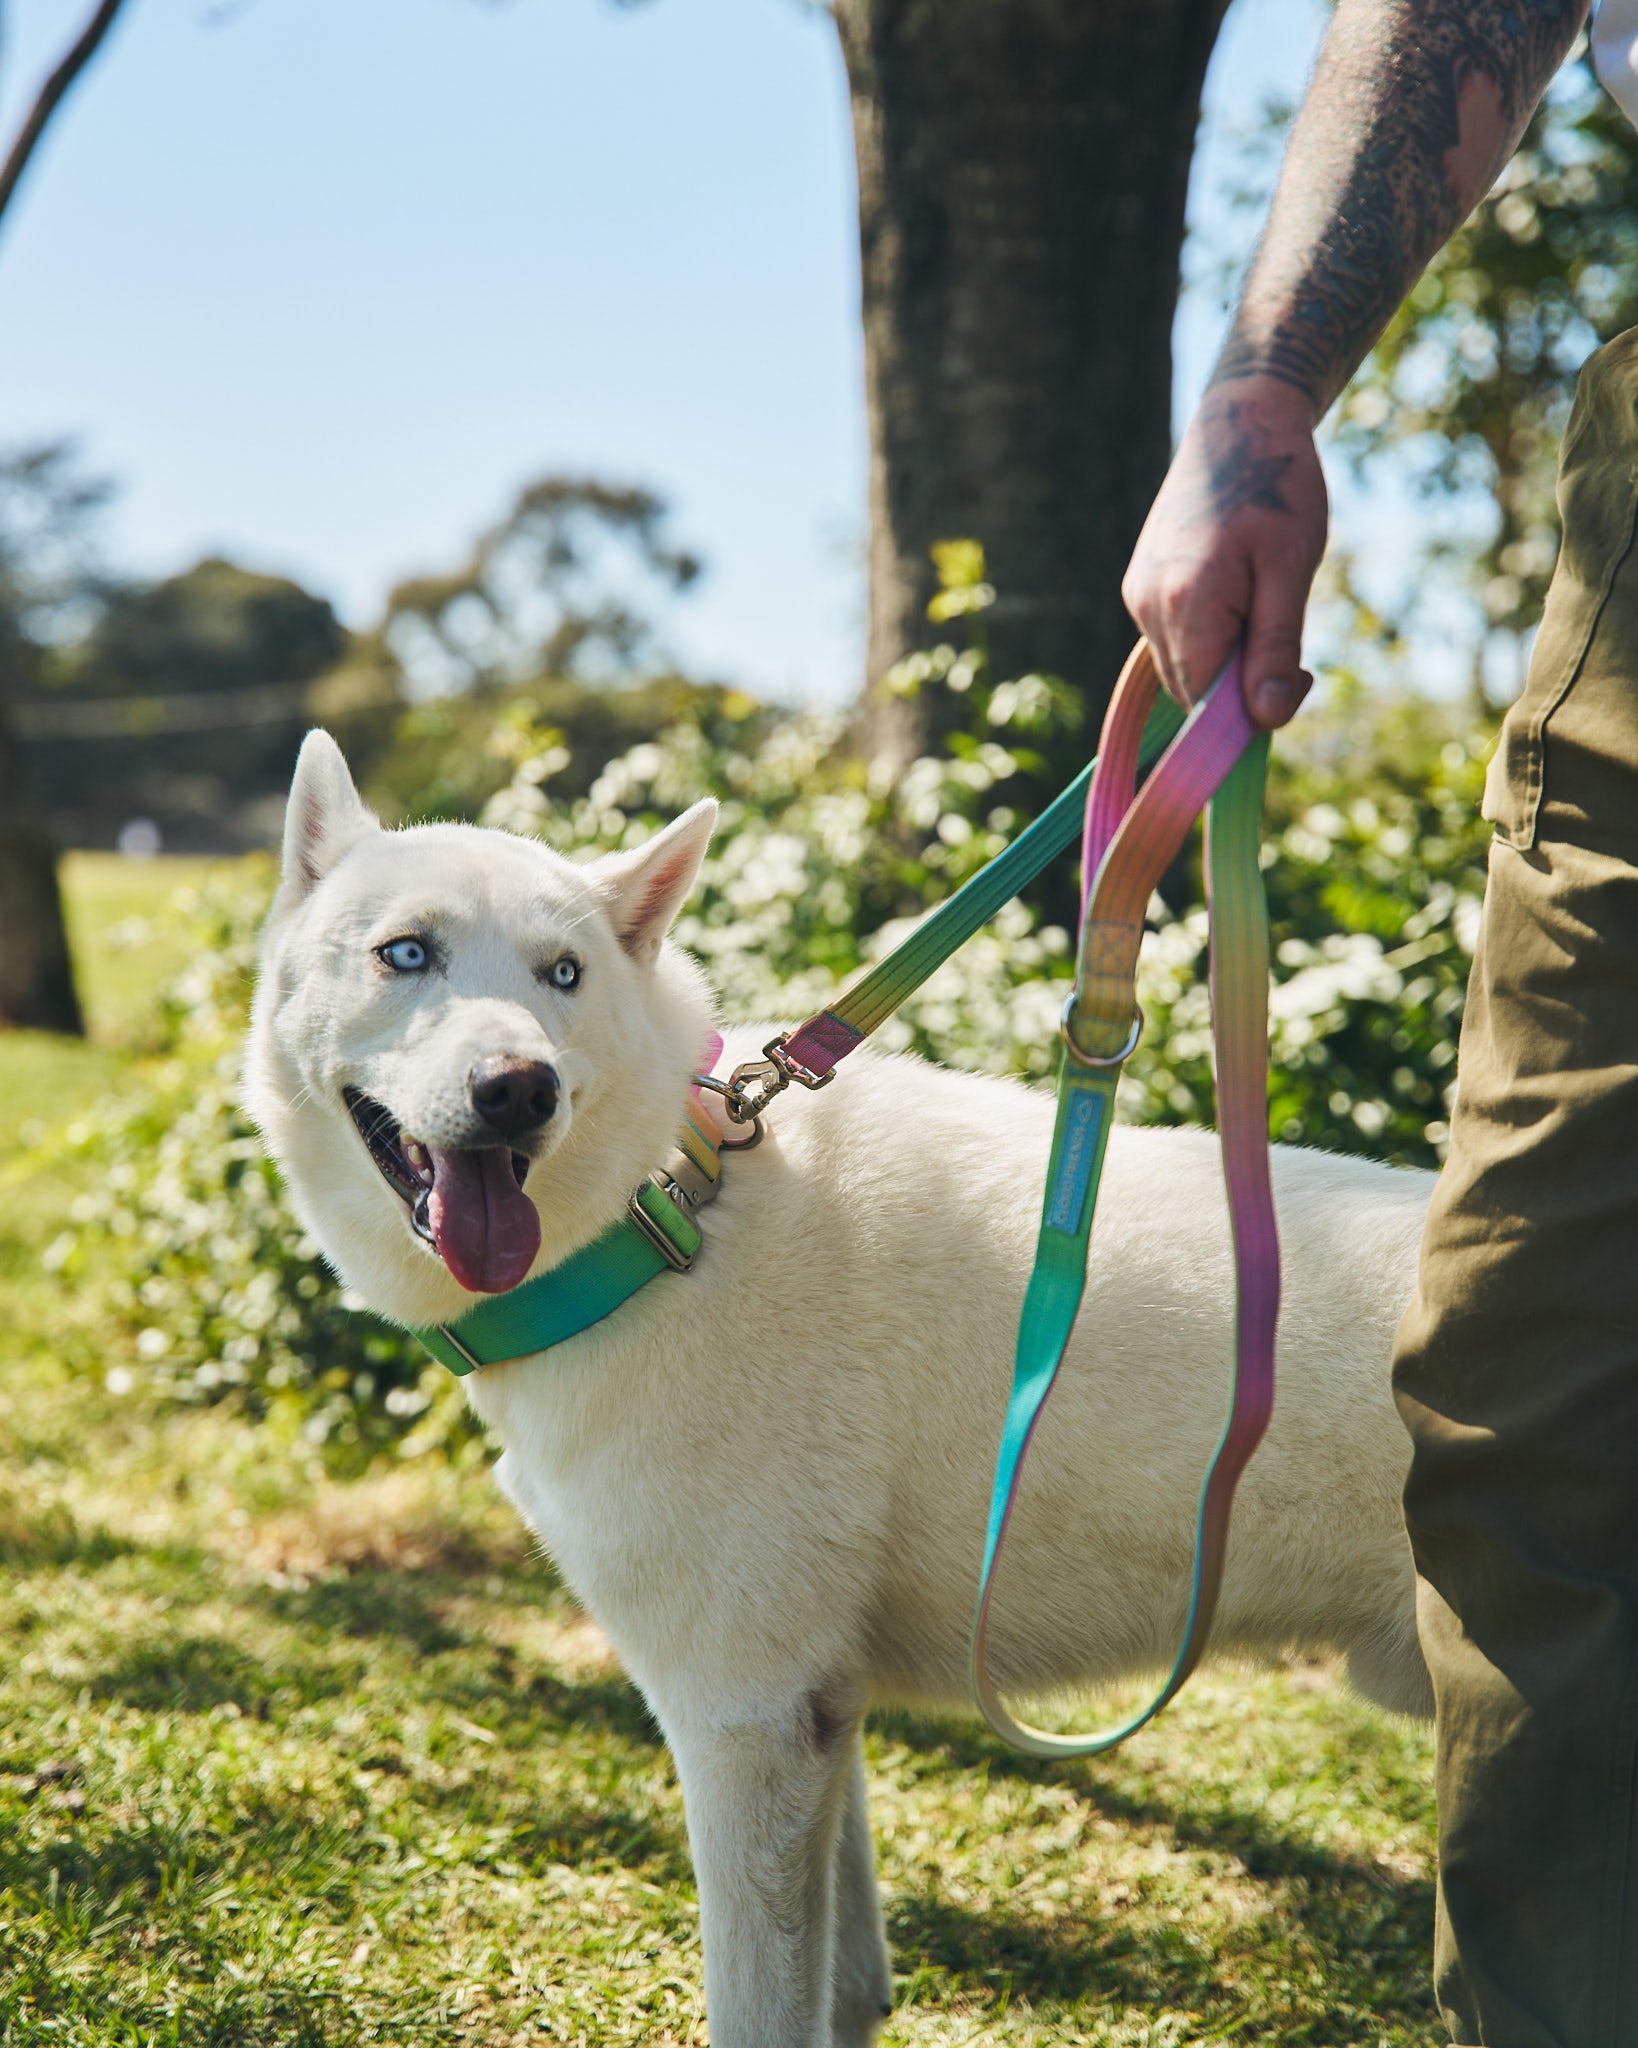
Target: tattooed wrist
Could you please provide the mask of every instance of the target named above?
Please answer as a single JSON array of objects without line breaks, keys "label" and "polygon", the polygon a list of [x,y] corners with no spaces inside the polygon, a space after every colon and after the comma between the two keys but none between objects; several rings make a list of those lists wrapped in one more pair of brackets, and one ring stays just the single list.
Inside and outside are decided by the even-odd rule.
[{"label": "tattooed wrist", "polygon": [[1297,458],[1245,404],[1231,401],[1217,410],[1200,435],[1198,462],[1185,465],[1178,475],[1172,511],[1180,524],[1191,526],[1225,523],[1244,509],[1287,515],[1294,510],[1283,488]]}]

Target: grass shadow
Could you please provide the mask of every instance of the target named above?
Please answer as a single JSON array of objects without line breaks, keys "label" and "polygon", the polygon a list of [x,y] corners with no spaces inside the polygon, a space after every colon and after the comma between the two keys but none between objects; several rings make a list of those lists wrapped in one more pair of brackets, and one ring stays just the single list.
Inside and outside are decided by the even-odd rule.
[{"label": "grass shadow", "polygon": [[1211,2015],[1222,2030],[1209,2038],[1240,2038],[1232,2008],[1261,2004],[1247,1955],[1261,1954],[1274,1977],[1296,1957],[1325,1952],[1340,1975],[1340,1959],[1347,1956],[1347,1986],[1337,1983],[1338,2030],[1309,2033],[1282,2028],[1277,2037],[1353,2044],[1398,2026],[1431,2027],[1436,2019],[1428,1966],[1433,1930],[1432,1886],[1417,1884],[1396,1902],[1372,1892],[1329,1894],[1319,1902],[1307,1886],[1237,1921],[1233,1942],[1213,1945],[1184,1923],[1130,1908],[1104,1916],[1072,1914],[1037,1922],[1005,1909],[978,1910],[931,1891],[896,1896],[886,1908],[890,1937],[899,1956],[933,1965],[980,1995],[993,1994],[998,1977],[1027,2003],[1122,2008],[1180,2007]]},{"label": "grass shadow", "polygon": [[1225,1798],[1202,1810],[1179,1798],[1133,1795],[1089,1762],[1072,1765],[1017,1753],[972,1723],[890,1709],[870,1717],[873,1729],[922,1753],[934,1753],[955,1770],[1069,1790],[1104,1817],[1138,1829],[1160,1829],[1175,1845],[1229,1851],[1261,1895],[1260,1904],[1239,1915],[1231,1955],[1223,1957],[1163,1913],[1139,1903],[1106,1913],[1093,1908],[1045,1920],[995,1904],[981,1910],[950,1899],[935,1884],[897,1897],[888,1912],[897,1947],[992,1993],[998,1975],[1027,2000],[1122,2005],[1240,2003],[1245,1955],[1315,1948],[1350,1961],[1354,2003],[1341,2031],[1316,2033],[1313,2040],[1350,2042],[1392,2026],[1430,2027],[1436,2018],[1426,1966],[1433,1939],[1434,1889],[1430,1878],[1403,1875],[1271,1821],[1267,1813]]},{"label": "grass shadow", "polygon": [[260,1589],[254,1597],[279,1619],[305,1629],[354,1640],[392,1636],[408,1643],[423,1657],[467,1646],[474,1639],[454,1629],[434,1610],[435,1587],[411,1581],[398,1572],[360,1572],[296,1588]]},{"label": "grass shadow", "polygon": [[641,1873],[647,1881],[670,1886],[691,1886],[694,1874],[683,1831],[668,1826],[662,1816],[606,1803],[591,1811],[548,1812],[511,1830],[505,1853],[535,1879],[554,1866],[578,1867],[604,1865]]},{"label": "grass shadow", "polygon": [[79,1566],[95,1568],[132,1554],[139,1546],[101,1526],[84,1530],[70,1511],[59,1504],[31,1514],[15,1504],[0,1502],[0,1564],[13,1571]]},{"label": "grass shadow", "polygon": [[190,1975],[180,1978],[184,1997],[107,1996],[105,1987],[94,1991],[74,1975],[58,1970],[49,1957],[38,1957],[0,1988],[0,2041],[33,2042],[49,2034],[72,2040],[127,2044],[165,2044],[165,2048],[339,2048],[364,2048],[367,2043],[413,2041],[423,2048],[461,2039],[464,2032],[428,2001],[409,2009],[386,2010],[331,1988],[279,1981],[252,1983]]},{"label": "grass shadow", "polygon": [[[190,1636],[134,1645],[115,1663],[94,1674],[87,1683],[92,1699],[116,1702],[141,1711],[203,1713],[230,1703],[246,1714],[265,1718],[276,1695],[288,1688],[289,1677],[218,1636]],[[311,1674],[303,1673],[303,1692],[311,1693]]]},{"label": "grass shadow", "polygon": [[639,1689],[625,1676],[590,1677],[568,1680],[549,1672],[536,1672],[524,1682],[521,1691],[534,1708],[556,1727],[565,1730],[590,1725],[650,1751],[664,1748],[664,1739]]},{"label": "grass shadow", "polygon": [[1128,1791],[1090,1760],[1075,1762],[1038,1758],[1013,1750],[975,1724],[891,1708],[870,1716],[872,1730],[923,1753],[936,1752],[955,1769],[992,1778],[1068,1789],[1107,1817],[1135,1827],[1161,1827],[1179,1844],[1230,1849],[1255,1877],[1359,1882],[1375,1891],[1432,1889],[1416,1879],[1395,1879],[1376,1864],[1271,1822],[1266,1812],[1225,1799],[1202,1811],[1160,1796],[1140,1797]]}]

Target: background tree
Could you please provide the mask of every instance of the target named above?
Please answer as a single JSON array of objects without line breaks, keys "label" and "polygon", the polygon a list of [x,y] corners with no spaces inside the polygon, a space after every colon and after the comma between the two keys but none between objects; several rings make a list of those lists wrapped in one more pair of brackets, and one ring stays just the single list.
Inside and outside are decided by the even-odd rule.
[{"label": "background tree", "polygon": [[60,904],[53,839],[46,808],[23,751],[12,737],[4,715],[6,699],[20,700],[38,688],[55,637],[85,618],[99,588],[90,555],[93,518],[107,496],[107,486],[78,472],[68,446],[53,442],[0,454],[0,1024],[77,1033],[83,1029]]},{"label": "background tree", "polygon": [[[0,1022],[78,1034],[83,1030],[57,884],[54,849],[44,810],[7,720],[8,659],[16,659],[18,640],[0,624]],[[80,35],[40,88],[0,167],[0,225],[50,120],[105,38],[124,0],[101,0]]]},{"label": "background tree", "polygon": [[596,682],[627,680],[665,664],[652,612],[655,602],[690,587],[702,570],[698,556],[666,540],[668,506],[651,491],[584,478],[548,475],[523,488],[505,517],[479,537],[467,561],[451,573],[418,576],[400,583],[389,595],[382,631],[417,694],[453,694],[478,686],[549,676]]},{"label": "background tree", "polygon": [[391,743],[363,754],[363,785],[384,816],[399,819],[473,815],[511,779],[542,809],[547,782],[556,798],[583,795],[604,760],[682,720],[715,735],[756,730],[760,709],[741,692],[680,675],[665,646],[661,618],[671,598],[692,588],[704,570],[699,556],[668,538],[669,507],[643,487],[551,474],[529,484],[454,570],[409,578],[392,592],[374,640],[400,665],[409,707],[397,721]]},{"label": "background tree", "polygon": [[[997,599],[987,618],[994,675],[1048,671],[1075,687],[1094,721],[1133,637],[1118,591],[1126,559],[1169,460],[1174,316],[1187,184],[1204,74],[1227,0],[834,0],[851,92],[858,169],[870,458],[870,607],[866,739],[898,761],[938,741],[962,711],[937,681],[906,697],[880,687],[892,665],[941,636],[925,613],[936,587],[929,549],[938,541],[969,536],[983,545]],[[1085,740],[1065,738],[1055,773]]]},{"label": "background tree", "polygon": [[[220,851],[261,843],[276,826],[295,753],[317,710],[312,686],[354,655],[354,645],[328,602],[291,581],[212,557],[173,577],[117,586],[103,593],[96,616],[37,664],[38,687],[17,701],[15,720],[60,839],[75,846],[113,846],[124,823],[138,815],[157,824],[167,846]],[[388,724],[397,703],[391,677],[358,661],[354,680],[374,682],[374,705]],[[332,696],[323,713],[352,739],[361,692],[354,688],[351,707]]]}]

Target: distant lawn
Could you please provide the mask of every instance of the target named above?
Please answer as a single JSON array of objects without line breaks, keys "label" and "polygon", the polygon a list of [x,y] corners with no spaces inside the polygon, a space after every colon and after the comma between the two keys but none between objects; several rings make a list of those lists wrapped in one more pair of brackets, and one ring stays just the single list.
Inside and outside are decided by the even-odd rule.
[{"label": "distant lawn", "polygon": [[213,871],[229,863],[198,857],[163,855],[136,861],[112,853],[74,852],[62,862],[62,883],[79,990],[90,1036],[103,1044],[120,1041],[132,1015],[154,991],[187,964],[187,940],[180,922],[164,913],[177,892],[197,891]]},{"label": "distant lawn", "polygon": [[[177,966],[162,907],[182,864],[70,863],[67,879],[96,1044],[0,1037],[0,2048],[419,2048],[426,2043],[703,2044],[696,1906],[675,1779],[638,1698],[479,1471],[400,1462],[349,1488],[324,1479],[311,1452],[220,1412],[157,1416],[105,1389],[102,1359],[126,1340],[38,1263],[84,1170],[52,1134],[138,1072],[121,1024],[144,984]],[[1198,1679],[1158,1726],[1105,1763],[1060,1769],[1013,1756],[967,1721],[878,1717],[870,1741],[874,1816],[901,1999],[886,2042],[1169,2048],[1197,2042],[1429,2047],[1440,2038],[1428,1991],[1432,1829],[1429,1739],[1348,1699],[1326,1670]],[[105,944],[138,917],[153,927],[137,944]]]}]

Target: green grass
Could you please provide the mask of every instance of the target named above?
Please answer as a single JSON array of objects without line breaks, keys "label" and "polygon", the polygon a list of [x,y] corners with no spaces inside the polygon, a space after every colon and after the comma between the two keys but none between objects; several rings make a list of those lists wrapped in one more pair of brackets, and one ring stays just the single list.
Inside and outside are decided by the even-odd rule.
[{"label": "green grass", "polygon": [[62,886],[79,991],[90,1037],[101,1043],[122,1043],[129,1021],[156,988],[187,964],[187,938],[183,923],[165,913],[178,893],[196,893],[222,863],[200,857],[162,855],[146,861],[129,860],[112,853],[78,852],[67,855],[62,864]]},{"label": "green grass", "polygon": [[[312,1453],[222,1413],[159,1415],[106,1391],[100,1360],[120,1347],[82,1298],[41,1271],[39,1256],[79,1191],[72,1149],[16,1143],[21,1126],[69,1124],[141,1064],[117,1031],[145,976],[173,965],[158,901],[175,875],[75,863],[68,877],[84,962],[96,962],[99,935],[147,917],[154,935],[84,972],[100,1041],[78,1048],[15,1036],[0,1047],[0,1863],[0,2042],[7,2048],[349,2048],[356,2043],[703,2043],[696,1908],[675,1777],[638,1698],[479,1471],[415,1460],[346,1487],[324,1478]],[[1107,1761],[1064,1769],[1013,1756],[967,1721],[877,1717],[868,1747],[880,1870],[900,1982],[890,2044],[1432,2043],[1429,1740],[1351,1701],[1326,1670],[1198,1679],[1156,1728]]]}]

